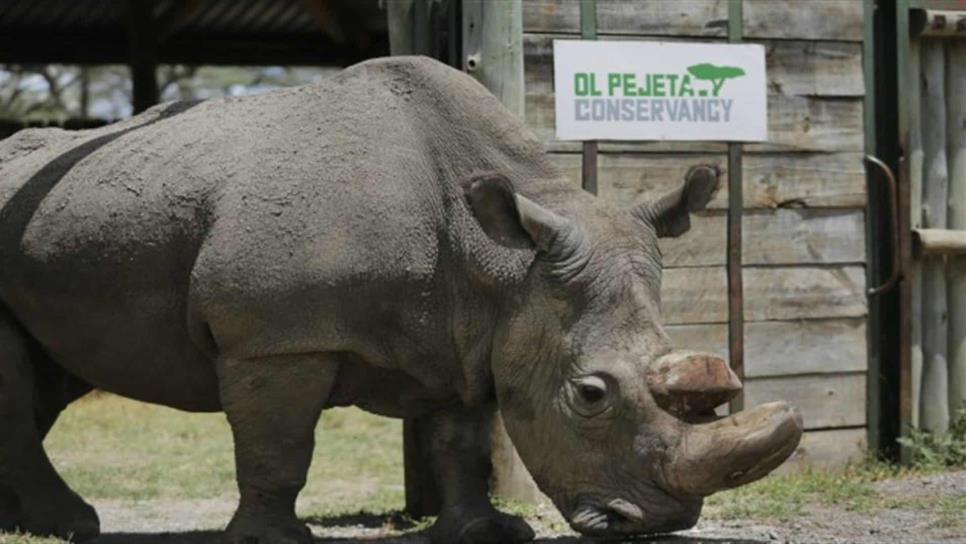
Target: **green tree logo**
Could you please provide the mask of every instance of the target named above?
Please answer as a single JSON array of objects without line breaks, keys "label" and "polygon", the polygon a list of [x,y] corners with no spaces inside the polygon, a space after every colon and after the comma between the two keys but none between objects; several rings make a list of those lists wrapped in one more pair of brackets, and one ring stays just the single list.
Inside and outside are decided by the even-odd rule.
[{"label": "green tree logo", "polygon": [[713,96],[718,96],[720,90],[726,80],[728,79],[740,77],[745,75],[745,71],[741,67],[727,66],[717,66],[710,63],[702,63],[687,67],[687,71],[696,79],[710,81],[713,86],[712,90]]}]

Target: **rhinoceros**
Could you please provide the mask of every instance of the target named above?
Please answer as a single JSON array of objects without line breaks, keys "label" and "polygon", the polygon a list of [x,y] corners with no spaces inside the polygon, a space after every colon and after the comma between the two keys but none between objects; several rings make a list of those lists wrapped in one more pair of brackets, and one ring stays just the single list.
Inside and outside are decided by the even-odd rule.
[{"label": "rhinoceros", "polygon": [[694,526],[706,495],[758,479],[783,462],[797,446],[803,428],[798,410],[780,401],[718,419],[708,413],[741,388],[725,361],[711,354],[673,349],[660,320],[661,257],[657,239],[689,230],[689,214],[705,207],[719,183],[714,167],[694,166],[674,189],[646,204],[623,209],[586,193],[557,170],[529,130],[471,77],[425,57],[398,57],[360,62],[323,82],[251,96],[163,104],[124,121],[93,130],[24,129],[0,145],[0,523],[39,533],[89,538],[99,533],[98,515],[56,473],[41,444],[63,407],[93,388],[190,412],[224,411],[233,433],[240,503],[225,532],[230,542],[305,543],[312,536],[293,508],[313,455],[314,428],[324,408],[351,405],[389,417],[422,417],[430,431],[427,450],[443,506],[429,536],[436,542],[526,542],[534,533],[522,519],[498,512],[489,500],[486,430],[498,408],[513,444],[536,482],[577,532],[607,536],[671,531]]}]

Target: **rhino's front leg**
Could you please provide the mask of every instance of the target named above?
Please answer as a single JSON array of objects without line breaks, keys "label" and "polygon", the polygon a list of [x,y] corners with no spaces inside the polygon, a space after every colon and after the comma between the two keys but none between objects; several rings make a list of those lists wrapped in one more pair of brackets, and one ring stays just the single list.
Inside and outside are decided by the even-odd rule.
[{"label": "rhino's front leg", "polygon": [[233,544],[304,544],[312,541],[311,531],[295,516],[295,502],[298,494],[304,486],[314,447],[314,429],[337,375],[338,363],[324,354],[263,357],[252,359],[229,359],[218,361],[218,371],[221,400],[234,435],[237,479],[240,493],[240,504],[227,529],[228,541]]},{"label": "rhino's front leg", "polygon": [[430,431],[425,439],[429,441],[424,450],[430,452],[432,469],[437,486],[441,494],[442,508],[436,522],[428,532],[433,543],[510,543],[525,542],[534,539],[534,532],[523,519],[497,511],[489,500],[489,479],[491,474],[489,438],[495,407],[489,406],[475,409],[453,408],[438,412],[427,418]]}]

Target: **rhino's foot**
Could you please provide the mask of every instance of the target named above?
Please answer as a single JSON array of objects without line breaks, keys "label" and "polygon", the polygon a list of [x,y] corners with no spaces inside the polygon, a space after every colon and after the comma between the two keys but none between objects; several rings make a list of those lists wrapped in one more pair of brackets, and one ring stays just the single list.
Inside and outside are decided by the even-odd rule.
[{"label": "rhino's foot", "polygon": [[100,533],[100,523],[96,510],[77,495],[68,490],[56,497],[45,496],[32,499],[25,499],[22,506],[22,516],[18,525],[21,530],[36,535],[50,535],[73,542],[81,542],[97,537]]},{"label": "rhino's foot", "polygon": [[311,531],[293,515],[289,516],[276,516],[252,515],[240,510],[234,517],[227,527],[225,543],[230,544],[309,544],[313,542]]},{"label": "rhino's foot", "polygon": [[491,507],[468,510],[455,508],[444,510],[429,531],[430,540],[435,544],[444,544],[457,543],[461,544],[518,543],[532,541],[535,535],[532,529],[522,518],[500,512]]}]

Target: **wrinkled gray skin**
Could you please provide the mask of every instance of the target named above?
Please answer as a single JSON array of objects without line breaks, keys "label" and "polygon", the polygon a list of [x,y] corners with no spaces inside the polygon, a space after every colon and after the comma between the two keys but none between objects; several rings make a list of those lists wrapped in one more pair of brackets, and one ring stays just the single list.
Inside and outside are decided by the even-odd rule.
[{"label": "wrinkled gray skin", "polygon": [[675,355],[659,322],[660,257],[656,237],[686,231],[689,211],[703,207],[717,180],[710,170],[692,172],[697,180],[636,211],[616,209],[594,199],[552,168],[534,137],[475,81],[432,60],[402,57],[361,63],[322,83],[249,97],[162,105],[121,123],[93,131],[25,130],[0,144],[0,524],[83,539],[99,532],[96,514],[56,475],[40,443],[59,411],[92,387],[189,411],[224,411],[233,429],[241,500],[227,531],[230,542],[308,542],[311,536],[293,512],[313,450],[313,430],[322,408],[350,404],[388,416],[428,416],[434,429],[429,446],[445,507],[431,534],[436,541],[527,541],[533,534],[521,519],[497,513],[488,502],[486,445],[476,442],[498,402],[510,436],[538,483],[576,528],[591,535],[667,531],[694,525],[704,494],[759,478],[786,458],[798,442],[802,424],[792,409],[781,403],[718,422],[695,424],[658,406],[645,375],[656,359]]}]

